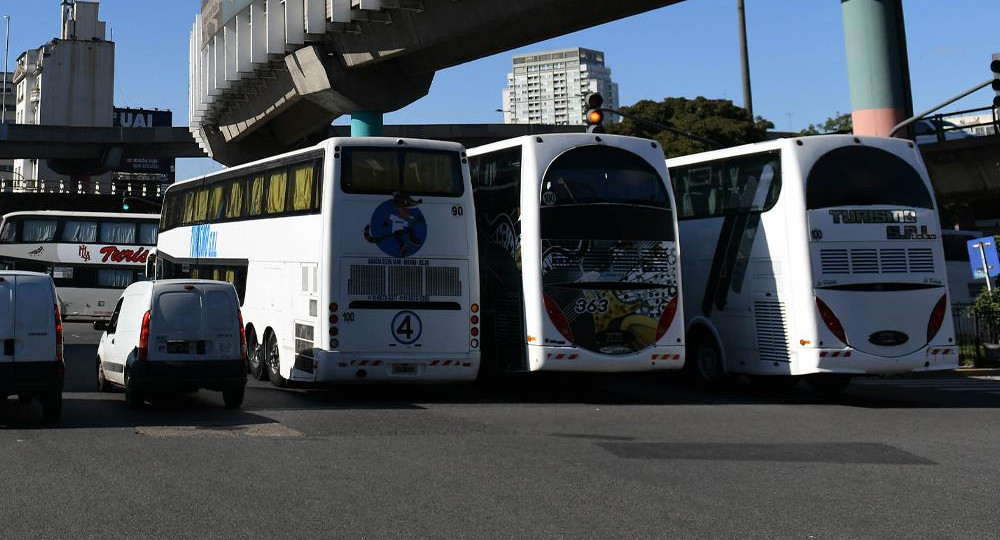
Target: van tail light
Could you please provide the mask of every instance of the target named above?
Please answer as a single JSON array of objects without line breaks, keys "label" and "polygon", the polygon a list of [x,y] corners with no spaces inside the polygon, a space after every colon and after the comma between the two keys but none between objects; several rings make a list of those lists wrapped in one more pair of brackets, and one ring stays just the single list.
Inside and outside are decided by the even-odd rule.
[{"label": "van tail light", "polygon": [[568,342],[574,342],[572,331],[568,320],[555,301],[548,296],[544,294],[544,304],[549,318],[556,328]]},{"label": "van tail light", "polygon": [[944,294],[934,307],[929,320],[927,330],[927,341],[929,344],[938,333],[943,323],[945,317],[947,306],[947,294]]},{"label": "van tail light", "polygon": [[246,336],[246,332],[243,319],[241,310],[238,310],[238,315],[240,336],[241,358],[243,362],[248,362],[248,350]]},{"label": "van tail light", "polygon": [[676,295],[667,305],[664,309],[657,326],[656,333],[656,341],[659,341],[667,332],[671,326],[675,318],[678,305],[678,298]]},{"label": "van tail light", "polygon": [[64,361],[64,346],[63,325],[61,317],[61,312],[58,304],[54,304],[55,328],[56,359],[59,363]]},{"label": "van tail light", "polygon": [[150,320],[151,312],[147,310],[143,317],[139,338],[139,346],[138,355],[139,361],[146,361],[148,358],[149,346]]},{"label": "van tail light", "polygon": [[843,326],[838,318],[830,308],[818,297],[816,297],[816,303],[820,314],[823,321],[831,332],[844,344],[848,346],[848,341]]}]

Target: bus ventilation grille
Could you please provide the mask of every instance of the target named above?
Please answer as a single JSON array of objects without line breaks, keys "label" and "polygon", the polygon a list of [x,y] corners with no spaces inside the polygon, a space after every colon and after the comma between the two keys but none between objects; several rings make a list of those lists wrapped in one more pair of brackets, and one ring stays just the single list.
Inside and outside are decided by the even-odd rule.
[{"label": "bus ventilation grille", "polygon": [[348,283],[348,294],[354,296],[376,296],[380,295],[401,296],[462,297],[462,284],[458,267],[383,266],[373,265],[351,265]]},{"label": "bus ventilation grille", "polygon": [[824,249],[820,251],[820,260],[822,273],[830,275],[835,274],[846,275],[918,273],[933,273],[935,269],[933,251],[929,248],[887,248],[883,249]]},{"label": "bus ventilation grille", "polygon": [[754,301],[754,310],[760,361],[789,362],[789,358],[785,303],[777,301]]}]

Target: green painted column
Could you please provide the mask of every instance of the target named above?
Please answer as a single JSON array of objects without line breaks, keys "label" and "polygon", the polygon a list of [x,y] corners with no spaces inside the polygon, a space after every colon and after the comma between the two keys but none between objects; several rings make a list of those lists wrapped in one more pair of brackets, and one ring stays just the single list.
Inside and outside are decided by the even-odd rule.
[{"label": "green painted column", "polygon": [[894,126],[913,115],[906,51],[905,30],[901,0],[841,0],[843,17],[854,130],[857,135],[887,136]]},{"label": "green painted column", "polygon": [[383,113],[374,111],[359,111],[352,113],[351,126],[351,137],[378,137],[383,135]]}]

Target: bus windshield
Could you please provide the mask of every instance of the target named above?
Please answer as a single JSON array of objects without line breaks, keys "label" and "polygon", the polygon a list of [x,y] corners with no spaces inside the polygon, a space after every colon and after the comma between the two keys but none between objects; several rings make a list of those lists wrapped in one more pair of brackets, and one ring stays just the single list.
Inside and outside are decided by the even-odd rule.
[{"label": "bus windshield", "polygon": [[343,149],[343,160],[341,173],[343,190],[348,193],[365,194],[396,194],[453,197],[462,196],[464,188],[460,154],[452,151],[419,150],[404,148],[347,147]]},{"label": "bus windshield", "polygon": [[889,205],[933,209],[932,197],[918,171],[910,164],[893,154],[883,150],[862,146],[848,146],[832,150],[817,160],[807,178],[807,206],[809,210],[846,206],[864,206]]},{"label": "bus windshield", "polygon": [[542,205],[547,206],[606,203],[650,206],[660,208],[669,208],[669,200],[663,180],[654,168],[638,155],[619,148],[591,145],[569,150],[554,160],[546,172],[542,185]]}]

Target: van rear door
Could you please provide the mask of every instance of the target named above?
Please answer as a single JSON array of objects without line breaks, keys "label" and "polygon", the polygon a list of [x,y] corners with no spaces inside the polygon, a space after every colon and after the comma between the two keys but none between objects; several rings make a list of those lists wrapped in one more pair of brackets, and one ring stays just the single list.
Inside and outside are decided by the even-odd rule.
[{"label": "van rear door", "polygon": [[14,320],[15,336],[15,363],[40,362],[56,362],[55,304],[54,291],[50,278],[46,276],[21,275],[16,278],[16,287],[14,312],[16,316]]},{"label": "van rear door", "polygon": [[[0,386],[13,382],[14,356],[15,346],[14,311],[15,307],[14,300],[14,292],[16,285],[16,276],[0,278]],[[5,397],[0,394],[0,398]]]},{"label": "van rear door", "polygon": [[231,360],[240,358],[240,342],[236,295],[232,286],[221,284],[193,284],[179,285],[171,284],[154,289],[151,311],[149,361],[186,361]]}]

